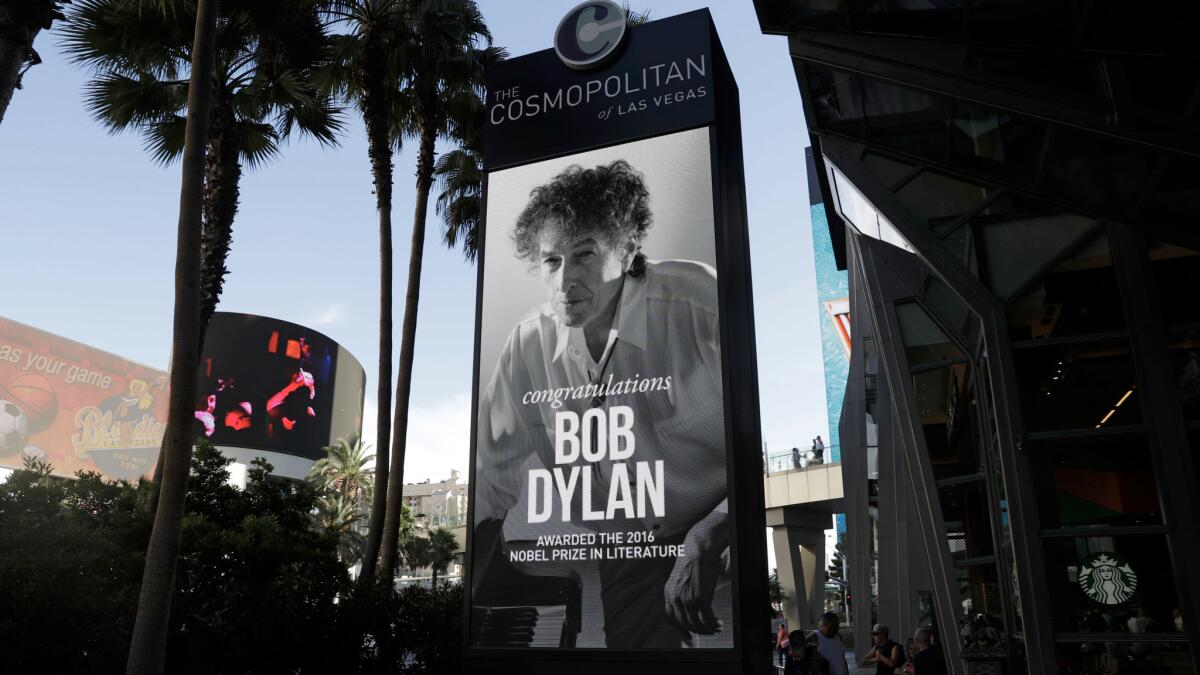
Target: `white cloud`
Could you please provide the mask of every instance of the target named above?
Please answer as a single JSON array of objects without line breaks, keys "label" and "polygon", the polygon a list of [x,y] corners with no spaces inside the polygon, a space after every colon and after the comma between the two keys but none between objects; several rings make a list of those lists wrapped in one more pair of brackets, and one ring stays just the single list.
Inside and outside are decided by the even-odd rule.
[{"label": "white cloud", "polygon": [[410,410],[405,473],[405,482],[415,482],[427,478],[439,480],[449,477],[451,469],[458,469],[466,478],[469,461],[471,418],[471,401],[469,393],[463,392],[431,405],[415,405]]},{"label": "white cloud", "polygon": [[312,325],[327,325],[337,323],[343,320],[346,315],[345,306],[338,304],[331,304],[320,309],[310,317],[306,323]]},{"label": "white cloud", "polygon": [[[470,439],[470,393],[461,392],[447,398],[426,403],[413,404],[410,409],[405,462],[404,481],[408,483],[418,482],[427,479],[438,481],[449,478],[452,468],[460,471],[465,481],[468,474]],[[363,440],[373,447],[375,443],[377,406],[373,400],[367,400],[364,405],[363,422]]]}]

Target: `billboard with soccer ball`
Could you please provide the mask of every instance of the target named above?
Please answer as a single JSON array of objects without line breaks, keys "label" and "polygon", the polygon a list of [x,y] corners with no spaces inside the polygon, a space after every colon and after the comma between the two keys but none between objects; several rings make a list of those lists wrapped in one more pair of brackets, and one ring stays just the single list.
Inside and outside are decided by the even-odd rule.
[{"label": "billboard with soccer ball", "polygon": [[167,373],[67,339],[0,317],[0,467],[21,468],[27,459],[49,463],[55,475],[70,476],[79,471],[95,471],[108,478],[134,480],[152,472],[165,426],[167,407]]}]

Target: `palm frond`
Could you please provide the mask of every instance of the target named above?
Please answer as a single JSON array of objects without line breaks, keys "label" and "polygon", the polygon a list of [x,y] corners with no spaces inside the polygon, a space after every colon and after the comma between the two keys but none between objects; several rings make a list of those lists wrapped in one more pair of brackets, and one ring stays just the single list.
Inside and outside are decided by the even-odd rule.
[{"label": "palm frond", "polygon": [[239,155],[249,168],[254,169],[275,158],[279,152],[279,135],[275,128],[272,124],[247,120],[240,120],[237,124],[237,137],[239,141]]},{"label": "palm frond", "polygon": [[186,83],[159,80],[145,74],[134,77],[111,71],[100,75],[84,87],[84,102],[99,122],[111,131],[121,131],[131,126],[140,128],[154,125],[164,119],[177,114],[186,107]]},{"label": "palm frond", "polygon": [[144,132],[146,150],[150,153],[155,162],[161,165],[166,165],[181,157],[183,150],[187,118],[180,115],[172,115],[149,125]]}]

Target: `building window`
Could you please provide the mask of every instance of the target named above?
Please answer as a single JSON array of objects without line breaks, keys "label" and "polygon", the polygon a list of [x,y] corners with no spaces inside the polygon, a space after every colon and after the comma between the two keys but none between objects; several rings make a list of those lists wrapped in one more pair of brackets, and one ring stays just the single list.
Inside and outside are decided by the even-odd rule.
[{"label": "building window", "polygon": [[1021,279],[1026,273],[1038,271],[1034,265],[1040,262],[1048,263],[1067,249],[1074,248],[1074,252],[1059,262],[1018,298],[1009,303],[1007,311],[1011,336],[1014,342],[1109,332],[1125,328],[1125,321],[1107,238],[1101,232],[1084,242],[1074,240],[1078,231],[1090,231],[1091,223],[1075,216],[1057,216],[1058,222],[1030,223],[1046,230],[1029,232],[1019,240],[1001,246],[996,230],[984,229],[984,246],[989,248],[988,257],[996,262],[988,267],[994,277],[993,288],[1003,299],[1007,292],[1027,283]]},{"label": "building window", "polygon": [[984,481],[980,480],[940,487],[938,491],[946,530],[945,535],[952,558],[957,562],[992,556],[994,552],[988,496]]},{"label": "building window", "polygon": [[1151,641],[1128,642],[1075,640],[1058,642],[1056,652],[1057,675],[1107,675],[1119,673],[1153,673],[1157,675],[1195,675],[1191,651],[1186,643]]},{"label": "building window", "polygon": [[1165,534],[1118,534],[1118,535],[1050,537],[1044,540],[1047,581],[1050,596],[1047,605],[1051,613],[1052,627],[1056,633],[1103,632],[1169,632],[1173,630],[1175,613],[1180,607]]},{"label": "building window", "polygon": [[1003,619],[1004,615],[1001,602],[1001,586],[995,563],[984,563],[955,568],[955,574],[959,595],[959,612],[958,625],[961,652],[964,657],[1002,657],[1007,651],[1006,629]]},{"label": "building window", "polygon": [[1111,435],[1091,435],[1066,439],[1026,441],[1025,449],[1032,463],[1041,523],[1043,528],[1076,527],[1105,527],[1161,525],[1163,521],[1157,491],[1157,485],[1147,434],[1142,432]]},{"label": "building window", "polygon": [[1029,347],[1014,350],[1015,368],[1027,432],[1094,429],[1109,429],[1124,425],[1140,424],[1143,419],[1137,381],[1127,338]]}]

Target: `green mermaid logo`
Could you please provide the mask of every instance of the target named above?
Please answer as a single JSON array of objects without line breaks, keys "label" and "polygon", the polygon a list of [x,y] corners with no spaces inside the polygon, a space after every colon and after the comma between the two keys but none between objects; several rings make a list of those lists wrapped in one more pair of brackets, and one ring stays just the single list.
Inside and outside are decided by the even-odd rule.
[{"label": "green mermaid logo", "polygon": [[1138,580],[1137,575],[1125,559],[1111,552],[1101,552],[1092,555],[1082,561],[1079,576],[1079,585],[1086,595],[1097,603],[1108,605],[1116,605],[1126,602],[1136,591]]}]

